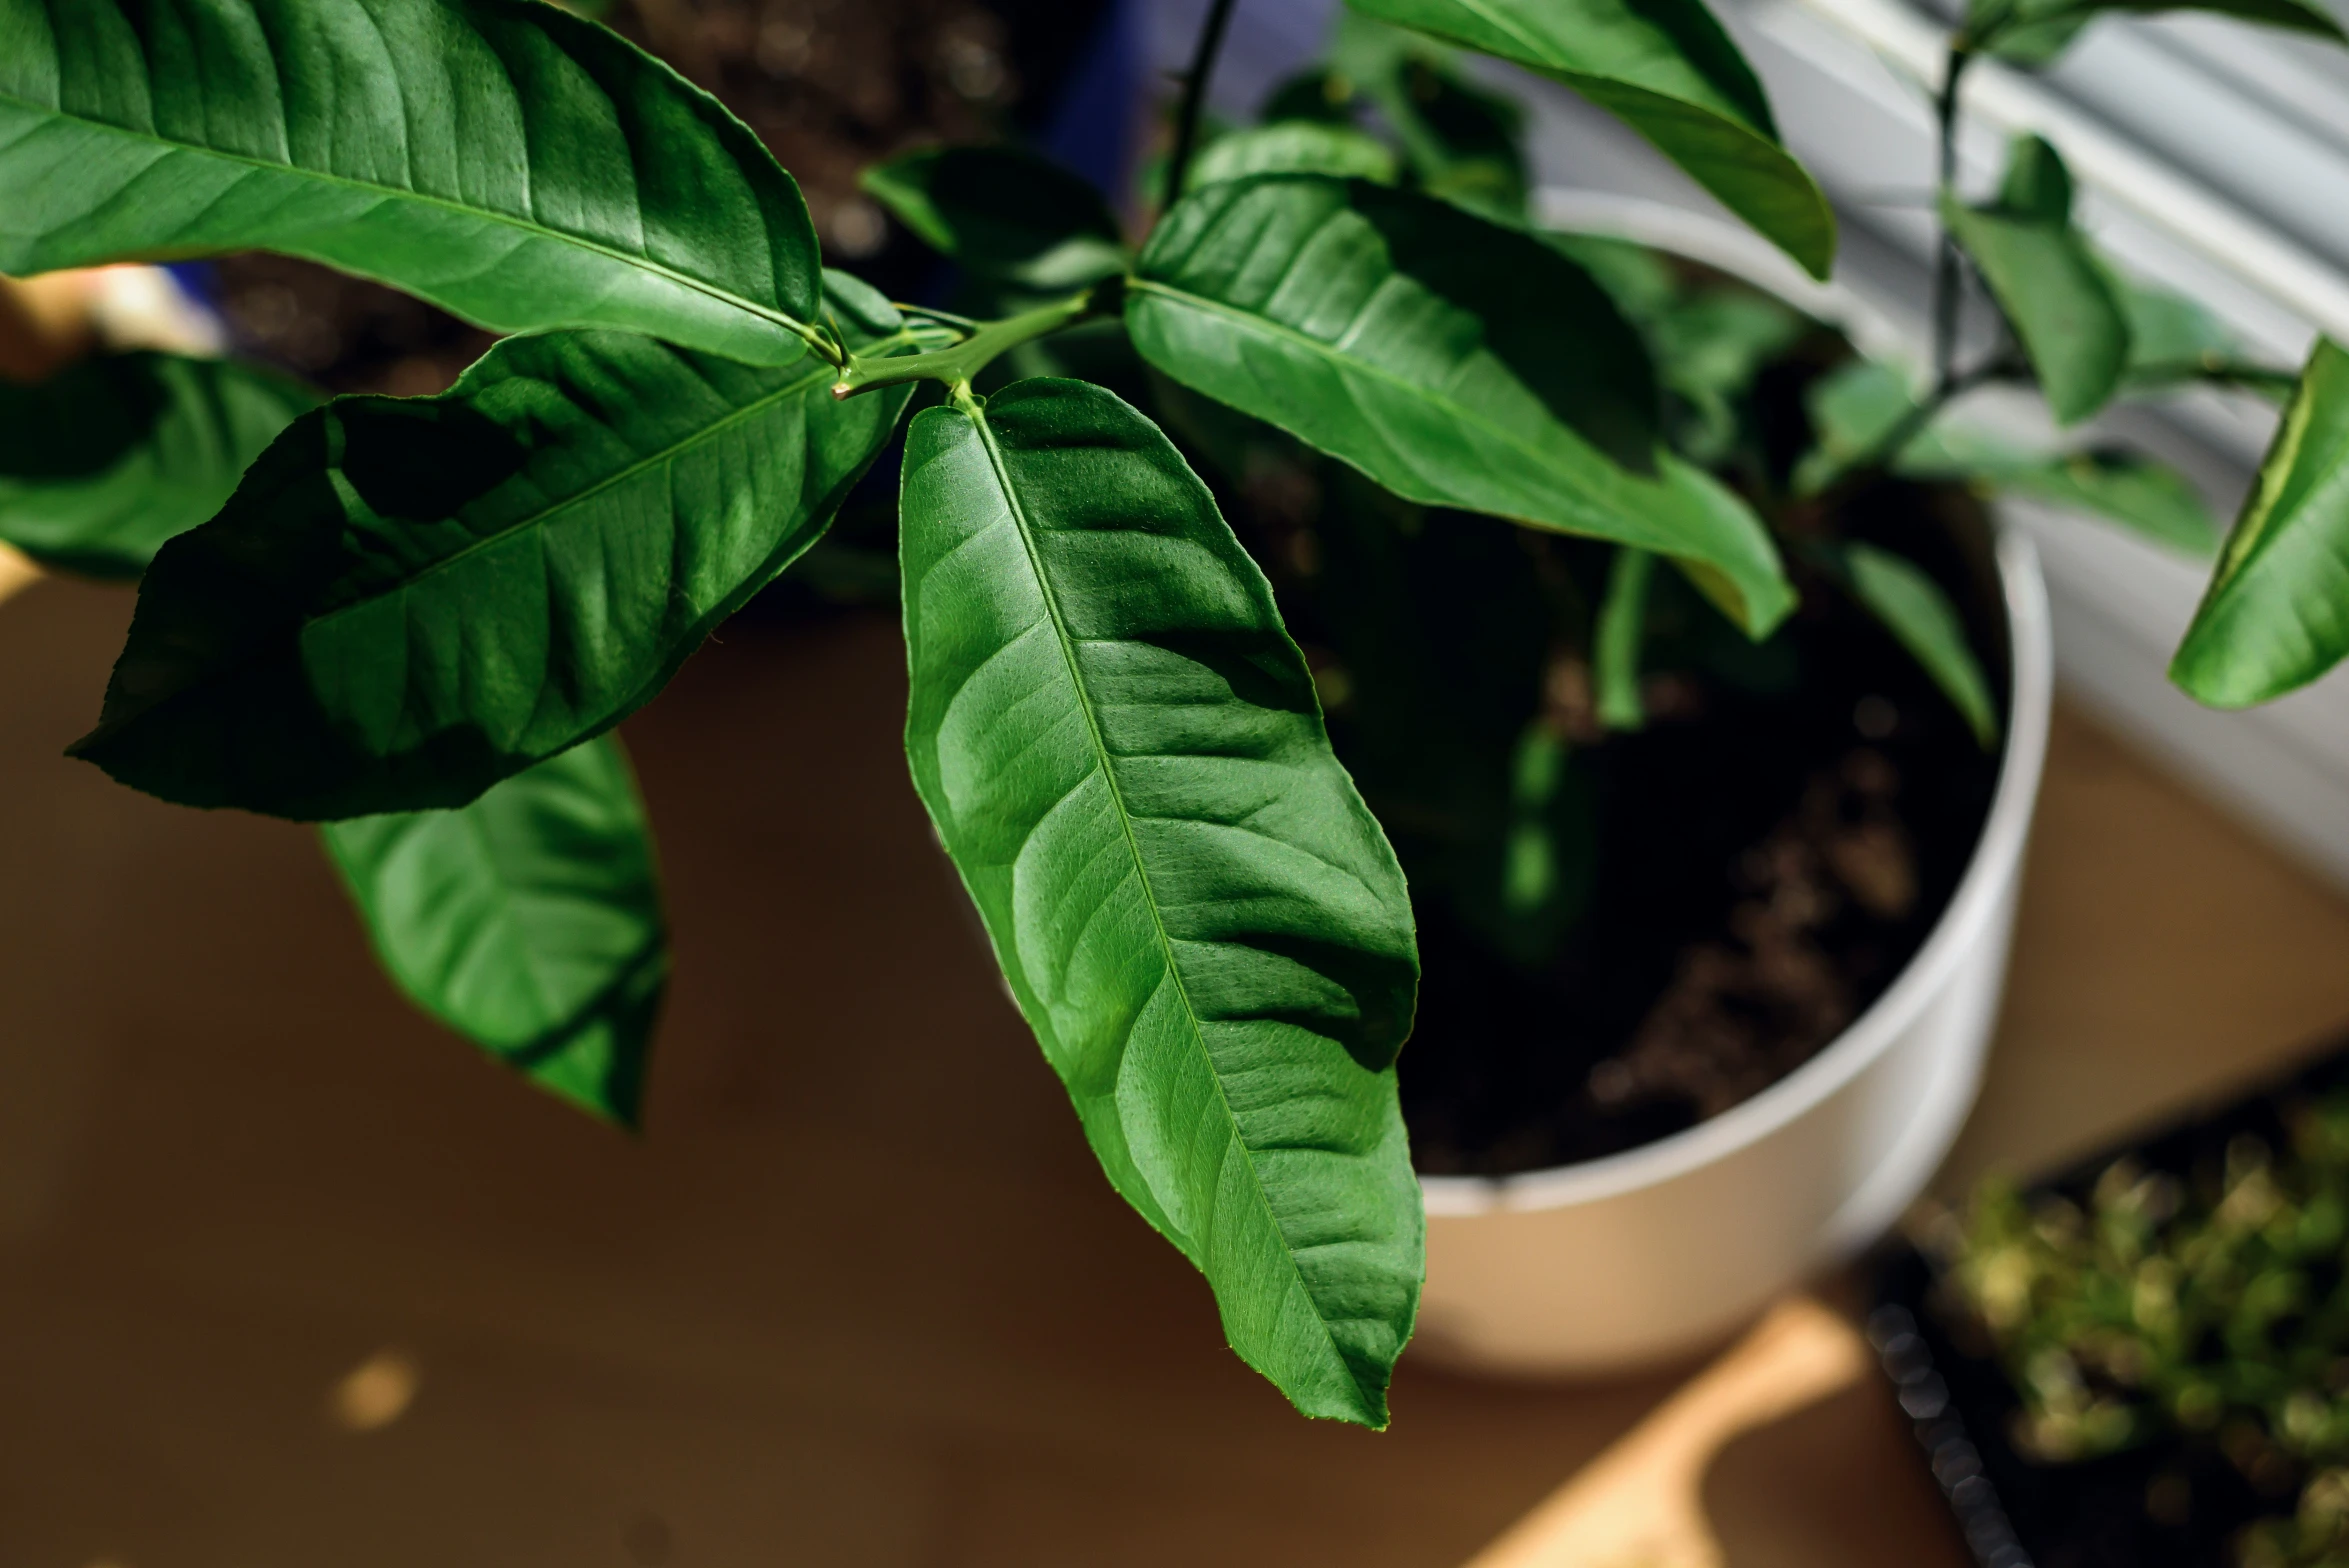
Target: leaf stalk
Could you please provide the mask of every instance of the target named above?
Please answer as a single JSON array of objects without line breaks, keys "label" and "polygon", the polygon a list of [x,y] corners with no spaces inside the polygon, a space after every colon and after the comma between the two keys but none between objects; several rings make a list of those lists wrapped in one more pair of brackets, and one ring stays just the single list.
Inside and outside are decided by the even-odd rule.
[{"label": "leaf stalk", "polygon": [[831,392],[840,401],[876,388],[923,380],[936,380],[965,391],[974,376],[997,357],[1025,343],[1049,335],[1108,307],[1115,290],[1095,288],[1043,307],[979,326],[967,339],[949,348],[908,356],[885,358],[850,357]]}]

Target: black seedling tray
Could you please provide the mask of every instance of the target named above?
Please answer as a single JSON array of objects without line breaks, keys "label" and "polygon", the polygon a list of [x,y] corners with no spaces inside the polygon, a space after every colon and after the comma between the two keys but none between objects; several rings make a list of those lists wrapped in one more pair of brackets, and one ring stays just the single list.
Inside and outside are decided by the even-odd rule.
[{"label": "black seedling tray", "polygon": [[[2021,1401],[2002,1369],[1963,1321],[1951,1321],[1936,1299],[1937,1264],[1905,1241],[1879,1253],[1868,1335],[1961,1532],[1982,1568],[2232,1568],[2231,1543],[2241,1527],[2259,1518],[2290,1515],[2298,1492],[2263,1496],[2206,1440],[2173,1439],[2098,1459],[2058,1464],[2020,1453],[2008,1437]],[[2306,1065],[2146,1137],[2119,1144],[2027,1189],[2027,1195],[2057,1195],[2084,1202],[2100,1174],[2121,1157],[2182,1177],[2219,1163],[2230,1140],[2247,1132],[2284,1147],[2288,1105],[2349,1087],[2349,1043],[2337,1043]],[[2188,1508],[2156,1507],[2156,1497],[2192,1499]]]}]

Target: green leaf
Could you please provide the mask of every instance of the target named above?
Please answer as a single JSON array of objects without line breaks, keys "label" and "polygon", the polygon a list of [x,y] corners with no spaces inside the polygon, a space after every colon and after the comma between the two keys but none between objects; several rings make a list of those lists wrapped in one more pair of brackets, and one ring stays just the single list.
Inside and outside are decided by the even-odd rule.
[{"label": "green leaf", "polygon": [[2235,388],[2281,404],[2298,382],[2297,370],[2281,370],[2244,358],[2242,341],[2219,317],[2195,300],[2133,279],[2105,261],[2103,271],[2129,322],[2130,352],[2124,383],[2130,389],[2156,390],[2190,383]]},{"label": "green leaf", "polygon": [[819,305],[818,247],[797,187],[748,129],[698,89],[599,25],[528,0],[216,0],[166,6],[147,0],[0,0],[0,271],[21,274],[102,262],[272,249],[383,281],[497,331],[590,326],[638,331],[758,364],[796,359]]},{"label": "green leaf", "polygon": [[1850,543],[1838,551],[1845,578],[1855,598],[1893,634],[1955,706],[1985,750],[1995,745],[1998,733],[1996,707],[1986,677],[1969,646],[1962,620],[1944,593],[1923,570],[1901,556],[1864,543]]},{"label": "green leaf", "polygon": [[981,274],[1040,290],[1072,289],[1124,270],[1124,252],[1117,223],[1099,192],[1080,176],[1037,154],[1010,146],[933,148],[866,169],[861,186],[927,244]]},{"label": "green leaf", "polygon": [[[887,441],[908,393],[896,388],[837,402],[821,362],[761,370],[628,334],[576,333],[506,339],[437,399],[342,398],[301,419],[262,456],[218,519],[165,545],[151,569],[97,729],[74,749],[126,784],[181,803],[316,819],[461,805],[489,786],[606,729],[651,698],[704,637],[820,536],[835,507]],[[853,341],[876,341],[896,330],[895,312],[855,280],[834,278],[831,298]]]},{"label": "green leaf", "polygon": [[1422,36],[1354,13],[1340,12],[1332,53],[1340,78],[1359,87],[1403,143],[1415,180],[1426,191],[1500,222],[1521,226],[1527,217],[1528,176],[1523,108],[1514,101],[1478,87],[1448,67],[1443,51]]},{"label": "green leaf", "polygon": [[1292,75],[1276,85],[1258,111],[1258,120],[1266,124],[1287,121],[1309,121],[1339,125],[1352,125],[1357,99],[1357,84],[1343,72],[1325,67],[1316,67]]},{"label": "green leaf", "polygon": [[2322,8],[2295,0],[1971,0],[1966,29],[1983,51],[2012,64],[2036,69],[2048,65],[2094,20],[2107,14],[2148,15],[2183,10],[2195,10],[2338,41],[2346,41],[2341,28]]},{"label": "green leaf", "polygon": [[618,738],[607,734],[506,780],[464,808],[361,818],[327,825],[321,832],[387,971],[419,1007],[549,1091],[609,1120],[635,1126],[647,1052],[670,966],[649,825]]},{"label": "green leaf", "polygon": [[2128,318],[2091,246],[2071,224],[2072,189],[2069,176],[2055,150],[2041,138],[2017,138],[1999,201],[1972,209],[1944,196],[1942,218],[1973,260],[2022,341],[2052,412],[2060,423],[2072,424],[2098,411],[2117,389],[2131,356]]},{"label": "green leaf", "polygon": [[1677,448],[1694,461],[1715,466],[1727,456],[1739,436],[1738,401],[1746,396],[1760,372],[1812,329],[1812,323],[1799,313],[1759,293],[1735,285],[1702,289],[1646,324],[1665,385],[1685,406],[1685,416],[1676,420],[1673,436]]},{"label": "green leaf", "polygon": [[256,367],[141,351],[89,358],[37,387],[0,383],[0,537],[50,568],[105,578],[137,579],[164,541],[208,519],[225,503],[245,469],[292,419],[316,405],[319,397],[294,381]]},{"label": "green leaf", "polygon": [[2235,358],[2241,347],[2236,335],[2210,310],[2185,296],[2129,279],[2108,265],[2103,269],[2116,298],[2120,301],[2129,327],[2130,355],[2127,373],[2132,381],[2170,379],[2192,375]]},{"label": "green leaf", "polygon": [[[2176,470],[2132,452],[2108,450],[2051,454],[2020,449],[1945,418],[1917,433],[1892,460],[1893,471],[1910,478],[1978,484],[2097,514],[2181,553],[2206,558],[2216,550],[2219,529],[2200,493]],[[1798,470],[1797,487],[1814,494],[1854,462],[1872,452],[1915,407],[1902,376],[1889,366],[1857,360],[1814,385],[1809,401],[1821,445]]]},{"label": "green leaf", "polygon": [[1610,730],[1636,730],[1645,726],[1645,714],[1640,692],[1641,659],[1648,593],[1655,557],[1644,550],[1625,548],[1615,552],[1592,643],[1592,657],[1597,717]]},{"label": "green leaf", "polygon": [[2173,681],[2195,698],[2212,706],[2235,708],[2270,700],[2318,678],[2349,652],[2349,354],[2329,340],[2319,340],[2221,557],[2211,582],[2169,670]]},{"label": "green leaf", "polygon": [[908,749],[916,785],[986,924],[1005,974],[1113,1184],[1208,1276],[1233,1348],[1308,1413],[1383,1427],[1390,1370],[1411,1330],[1422,1271],[1422,1221],[1390,1064],[1412,1024],[1417,970],[1410,905],[1392,850],[1329,748],[1309,672],[1278,617],[1268,585],[1165,436],[1116,396],[1081,382],[1022,382],[984,403],[929,409],[913,421],[905,460],[901,531],[911,678]]},{"label": "green leaf", "polygon": [[1383,184],[1392,184],[1398,176],[1394,152],[1375,138],[1354,128],[1303,120],[1292,120],[1231,132],[1207,144],[1194,162],[1187,183],[1190,188],[1260,173],[1312,172],[1341,176],[1358,176]]},{"label": "green leaf", "polygon": [[1347,0],[1354,11],[1524,65],[1566,85],[1626,122],[1731,209],[1816,276],[1827,276],[1837,242],[1834,213],[1813,178],[1779,143],[1768,101],[1750,67],[1699,0],[1400,0]]},{"label": "green leaf", "polygon": [[2099,450],[2056,457],[1999,472],[1979,463],[1976,470],[2003,489],[2055,504],[2095,513],[2124,525],[2143,536],[2183,554],[2205,559],[2215,554],[2220,539],[2217,524],[2201,494],[2177,470],[2130,452]]},{"label": "green leaf", "polygon": [[1155,231],[1128,292],[1127,325],[1142,356],[1177,381],[1279,427],[1355,467],[1399,496],[1638,546],[1674,557],[1748,630],[1762,635],[1793,605],[1774,547],[1758,518],[1719,483],[1662,450],[1656,432],[1656,394],[1643,343],[1595,281],[1547,244],[1423,195],[1300,174],[1208,186],[1174,208]]}]

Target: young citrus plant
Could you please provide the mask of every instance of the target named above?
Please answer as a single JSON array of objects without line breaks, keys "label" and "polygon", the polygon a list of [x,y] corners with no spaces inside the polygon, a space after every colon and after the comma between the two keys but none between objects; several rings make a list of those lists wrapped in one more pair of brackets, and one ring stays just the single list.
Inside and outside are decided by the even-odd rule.
[{"label": "young citrus plant", "polygon": [[[1990,745],[1997,707],[1950,602],[1902,555],[1833,537],[1834,504],[1886,471],[1990,479],[2192,529],[2191,495],[2141,461],[1991,454],[1934,426],[1941,404],[1986,376],[2035,377],[2067,420],[2132,384],[2233,373],[2202,340],[2151,349],[2147,310],[2073,234],[2061,163],[2032,143],[1996,204],[1946,210],[2020,347],[1977,372],[1941,371],[1924,401],[1863,366],[1824,387],[1817,457],[1786,487],[1726,464],[1719,419],[1784,334],[1642,312],[1604,256],[1532,230],[1511,110],[1453,70],[1455,46],[1512,60],[1612,111],[1813,275],[1830,270],[1836,223],[1728,36],[1695,0],[1360,0],[1331,65],[1278,94],[1263,126],[1210,139],[1199,104],[1231,0],[1212,9],[1157,188],[1170,196],[1137,249],[1099,192],[1010,146],[928,151],[872,171],[867,187],[998,308],[980,318],[894,302],[822,262],[800,191],[749,130],[709,97],[602,26],[539,0],[0,0],[0,272],[268,249],[384,282],[505,336],[443,396],[318,398],[266,369],[144,353],[96,358],[37,388],[0,388],[0,534],[50,567],[139,580],[139,607],[96,727],[73,753],[165,800],[318,821],[393,976],[424,1007],[561,1095],[632,1121],[668,958],[647,820],[612,728],[649,700],[714,628],[803,556],[903,429],[900,542],[913,780],[984,921],[1007,979],[1114,1186],[1208,1277],[1232,1346],[1306,1412],[1380,1427],[1423,1277],[1421,1212],[1395,1086],[1419,982],[1412,904],[1394,851],[1331,747],[1315,682],[1259,569],[1179,450],[1141,408],[1064,370],[1107,336],[1173,400],[1269,425],[1397,498],[1616,546],[1590,646],[1608,722],[1636,724],[1643,605],[1673,573],[1749,638],[1765,638],[1797,603],[1780,541],[1889,625]],[[2309,678],[2349,649],[2335,541],[2349,525],[2339,470],[2349,377],[2321,346],[2178,668],[2198,695],[2250,701]],[[2047,48],[2106,5],[1982,7],[1952,57]],[[2215,8],[2330,34],[2294,0]]]}]

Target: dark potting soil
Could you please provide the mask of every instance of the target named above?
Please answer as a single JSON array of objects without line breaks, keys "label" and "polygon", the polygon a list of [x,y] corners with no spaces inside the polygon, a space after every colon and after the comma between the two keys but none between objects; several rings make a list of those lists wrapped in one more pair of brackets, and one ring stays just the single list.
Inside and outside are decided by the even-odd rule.
[{"label": "dark potting soil", "polygon": [[[755,130],[799,181],[830,264],[846,264],[896,299],[920,296],[939,269],[935,256],[897,228],[857,188],[863,167],[922,144],[993,139],[1037,118],[1055,99],[1105,11],[1099,0],[628,0],[613,0],[600,17],[718,97]],[[204,286],[244,352],[273,361],[331,391],[426,395],[445,390],[495,339],[396,291],[290,259],[254,254],[224,259],[211,267]]]},{"label": "dark potting soil", "polygon": [[1762,695],[1715,687],[1694,696],[1695,713],[1601,741],[1591,757],[1599,827],[1590,916],[1550,965],[1529,973],[1440,908],[1420,910],[1423,983],[1418,1024],[1398,1073],[1417,1166],[1428,1174],[1523,1172],[1612,1154],[1690,1127],[1757,1094],[1814,1056],[1879,996],[1920,948],[1962,877],[1986,815],[1997,763],[1875,624],[1833,600],[1784,634],[1805,675],[1791,694]]}]

